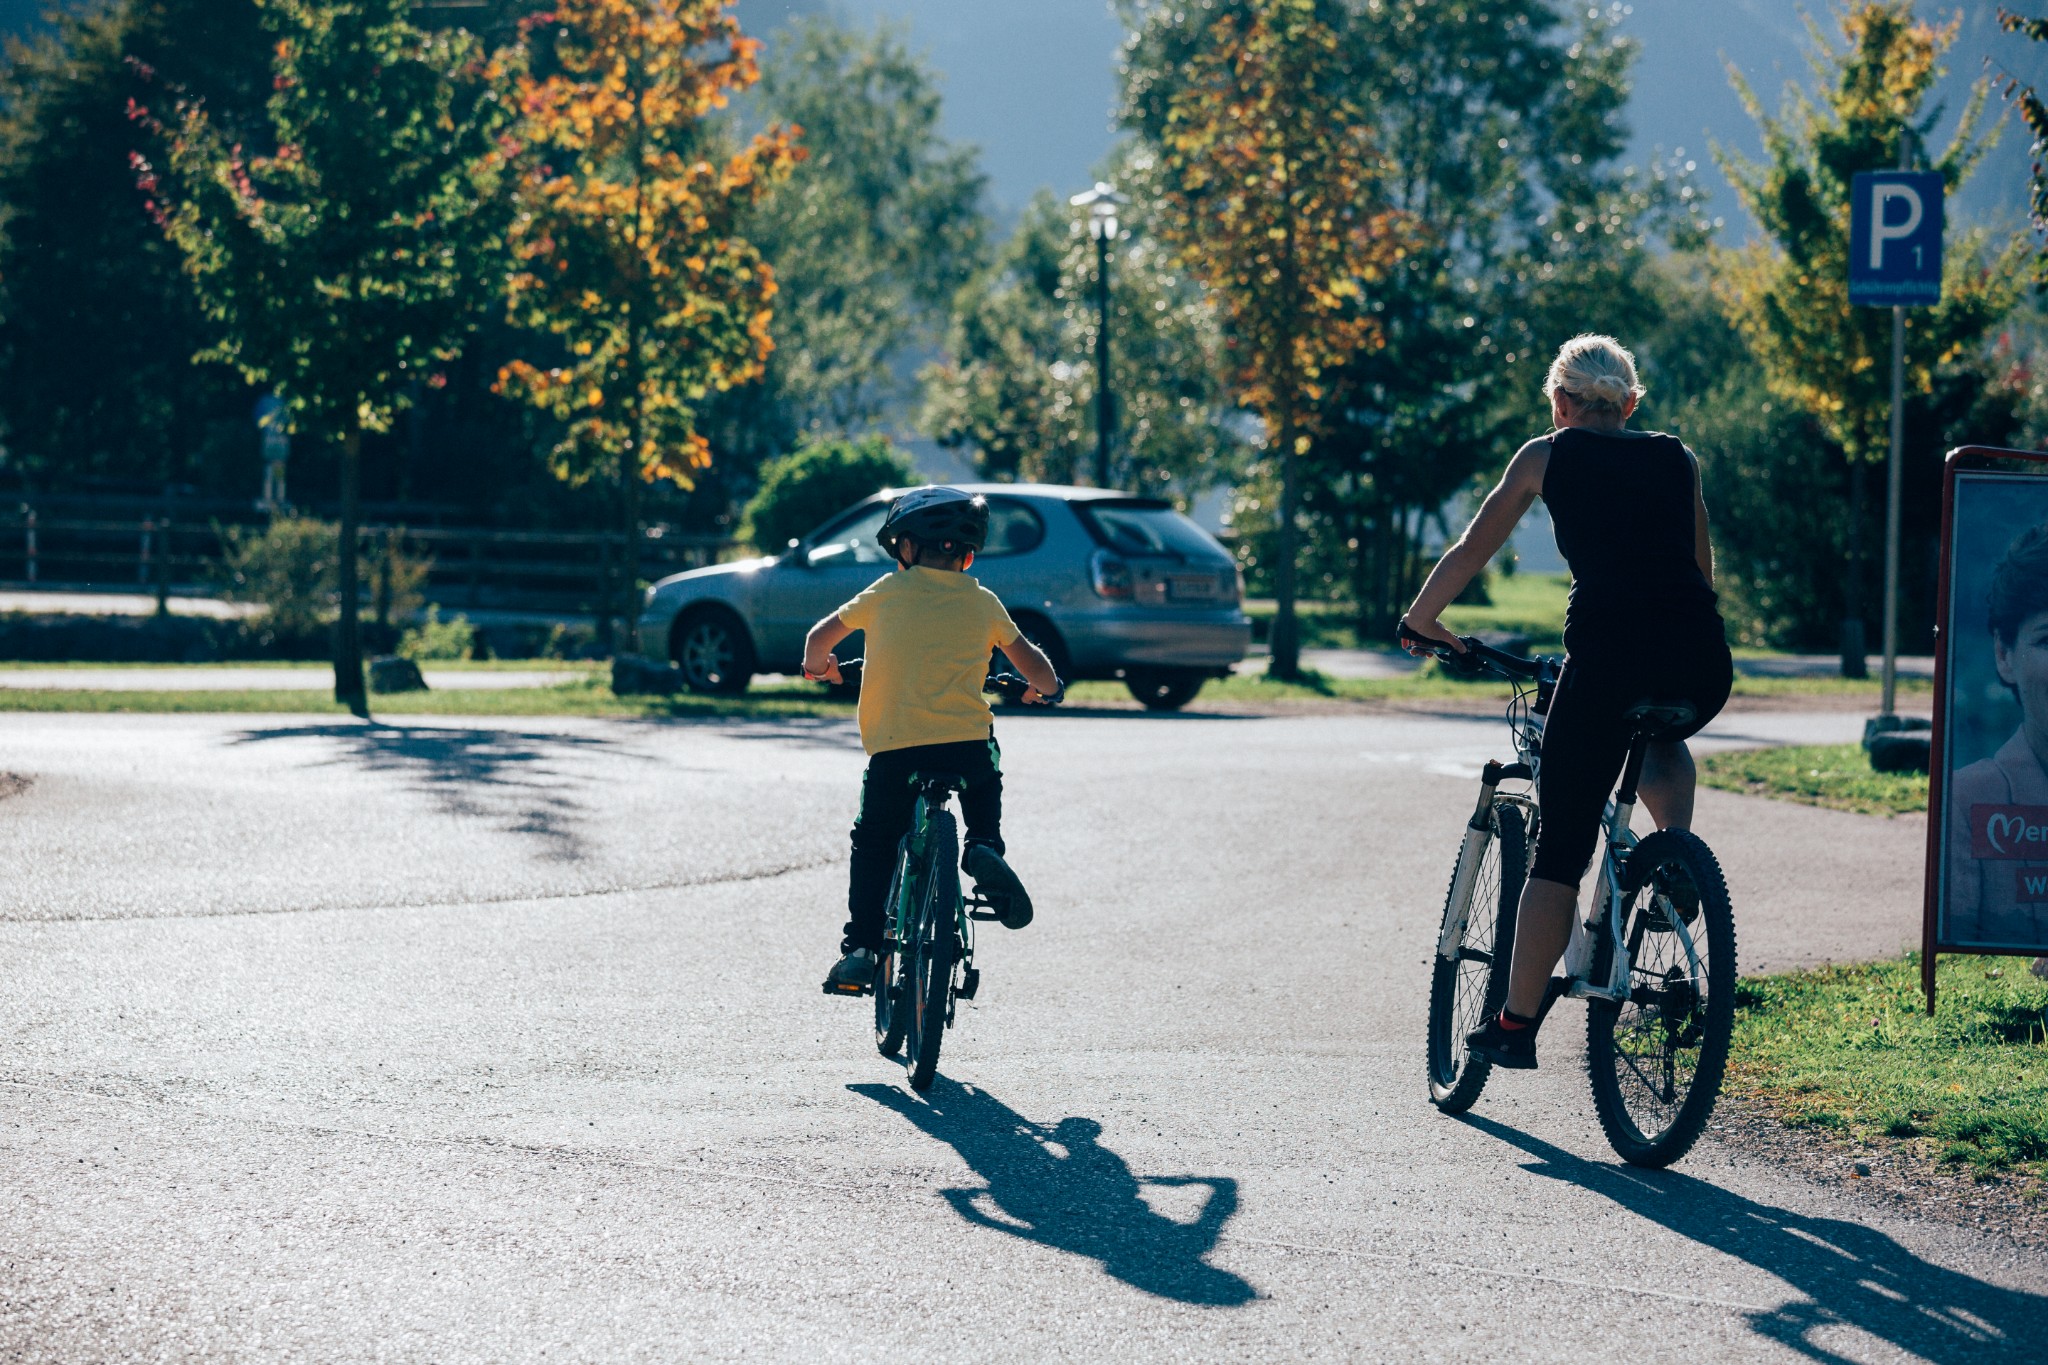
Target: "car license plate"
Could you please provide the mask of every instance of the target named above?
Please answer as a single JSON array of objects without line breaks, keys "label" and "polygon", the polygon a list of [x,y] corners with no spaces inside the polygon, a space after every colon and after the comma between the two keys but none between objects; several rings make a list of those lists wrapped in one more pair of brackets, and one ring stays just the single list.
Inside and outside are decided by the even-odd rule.
[{"label": "car license plate", "polygon": [[1169,578],[1169,592],[1171,597],[1178,599],[1214,599],[1218,594],[1218,581],[1214,575],[1177,575]]}]

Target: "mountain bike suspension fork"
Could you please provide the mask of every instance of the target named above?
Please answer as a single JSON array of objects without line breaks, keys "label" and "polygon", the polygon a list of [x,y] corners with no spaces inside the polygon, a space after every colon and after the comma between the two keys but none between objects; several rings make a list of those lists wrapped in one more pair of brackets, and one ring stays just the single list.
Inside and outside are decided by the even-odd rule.
[{"label": "mountain bike suspension fork", "polygon": [[1446,960],[1455,959],[1461,946],[1469,913],[1472,890],[1487,848],[1493,837],[1491,812],[1496,790],[1501,781],[1523,765],[1508,766],[1490,760],[1484,767],[1479,795],[1465,833],[1449,896],[1452,912],[1446,916],[1438,947],[1438,955]]}]

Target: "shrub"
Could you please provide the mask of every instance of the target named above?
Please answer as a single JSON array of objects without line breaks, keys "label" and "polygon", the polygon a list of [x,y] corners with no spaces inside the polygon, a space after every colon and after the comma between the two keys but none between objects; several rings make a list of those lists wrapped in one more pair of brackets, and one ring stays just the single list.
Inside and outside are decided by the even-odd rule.
[{"label": "shrub", "polygon": [[879,435],[854,440],[836,439],[807,444],[762,466],[761,488],[745,508],[740,535],[764,553],[779,553],[790,540],[801,537],[853,503],[883,489],[918,482],[918,476],[907,454]]},{"label": "shrub", "polygon": [[397,654],[415,661],[466,659],[472,656],[476,643],[476,629],[465,615],[458,614],[445,621],[441,619],[439,606],[430,603],[420,624],[405,631],[398,646]]},{"label": "shrub", "polygon": [[238,527],[219,530],[223,553],[217,573],[223,593],[229,600],[253,603],[265,608],[261,628],[272,638],[292,639],[312,636],[332,620],[337,611],[338,528],[330,523],[302,517],[279,517],[260,531]]}]

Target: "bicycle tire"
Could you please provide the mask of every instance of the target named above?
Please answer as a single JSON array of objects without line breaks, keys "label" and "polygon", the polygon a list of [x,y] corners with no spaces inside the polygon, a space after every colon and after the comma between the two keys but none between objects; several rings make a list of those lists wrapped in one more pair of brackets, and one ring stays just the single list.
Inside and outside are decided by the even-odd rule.
[{"label": "bicycle tire", "polygon": [[888,938],[878,961],[874,991],[875,1034],[878,1051],[883,1057],[896,1057],[904,1044],[908,1011],[902,1008],[902,955],[894,949],[897,911],[902,880],[909,866],[907,840],[900,845],[886,904]]},{"label": "bicycle tire", "polygon": [[[1527,868],[1526,820],[1520,806],[1497,798],[1492,808],[1493,836],[1472,886],[1472,901],[1458,959],[1449,961],[1434,953],[1428,1027],[1428,1075],[1431,1100],[1443,1113],[1463,1113],[1476,1102],[1490,1075],[1492,1063],[1464,1051],[1463,1036],[1502,1008],[1507,994],[1508,971],[1519,899]],[[1447,924],[1457,908],[1450,902],[1455,886],[1455,868],[1452,887],[1447,890],[1443,922]]]},{"label": "bicycle tire", "polygon": [[[1630,1164],[1661,1169],[1687,1154],[1704,1130],[1718,1098],[1732,1036],[1736,971],[1735,927],[1725,879],[1712,851],[1690,831],[1668,830],[1648,835],[1630,854],[1625,883],[1634,888],[1627,906],[1626,937],[1631,963],[1631,1000],[1624,1005],[1594,998],[1588,1013],[1587,1062],[1596,1110],[1602,1129],[1617,1154]],[[1698,896],[1698,912],[1690,918],[1659,904],[1659,892],[1688,880]],[[1696,960],[1704,945],[1706,962]]]},{"label": "bicycle tire", "polygon": [[959,849],[956,824],[950,810],[933,813],[927,828],[921,899],[909,976],[904,985],[913,1011],[909,1024],[909,1084],[918,1093],[928,1090],[933,1081],[950,1010],[955,962],[958,957],[958,917],[961,903],[958,865]]}]

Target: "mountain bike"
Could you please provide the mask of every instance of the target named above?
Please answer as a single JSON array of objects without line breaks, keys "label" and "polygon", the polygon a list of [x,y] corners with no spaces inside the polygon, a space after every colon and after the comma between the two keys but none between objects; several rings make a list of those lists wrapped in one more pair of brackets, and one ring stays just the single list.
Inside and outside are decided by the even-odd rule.
[{"label": "mountain bike", "polygon": [[[1647,699],[1625,713],[1633,732],[1618,787],[1606,806],[1599,870],[1589,908],[1575,922],[1559,975],[1551,978],[1539,1019],[1563,996],[1587,1000],[1587,1062],[1596,1111],[1609,1144],[1630,1164],[1662,1168],[1683,1156],[1701,1135],[1719,1096],[1732,1035],[1736,955],[1732,909],[1721,868],[1708,846],[1689,830],[1663,830],[1637,839],[1630,827],[1647,746],[1693,724],[1692,706]],[[1515,685],[1507,714],[1516,760],[1486,763],[1448,891],[1433,965],[1427,1041],[1428,1084],[1432,1102],[1447,1113],[1462,1113],[1476,1102],[1489,1077],[1492,1062],[1467,1053],[1462,1040],[1502,1008],[1507,993],[1516,911],[1540,815],[1533,791],[1540,771],[1543,721],[1562,668],[1555,658],[1524,658],[1464,637],[1465,655],[1403,632],[1457,672],[1492,671]]]},{"label": "mountain bike", "polygon": [[[859,993],[873,993],[875,1039],[880,1054],[892,1058],[903,1052],[912,1089],[923,1093],[932,1085],[945,1032],[956,1020],[956,1001],[976,998],[981,975],[975,963],[975,922],[1000,919],[1000,908],[981,895],[963,896],[960,880],[961,849],[958,822],[949,804],[962,788],[960,775],[936,770],[913,775],[916,796],[910,827],[901,841],[886,904],[889,928],[872,985]],[[993,673],[983,690],[1020,704],[1029,685],[1021,676]],[[851,666],[858,678],[858,661],[840,666],[843,677]],[[1065,693],[1043,699],[1044,704],[1059,704]]]}]

